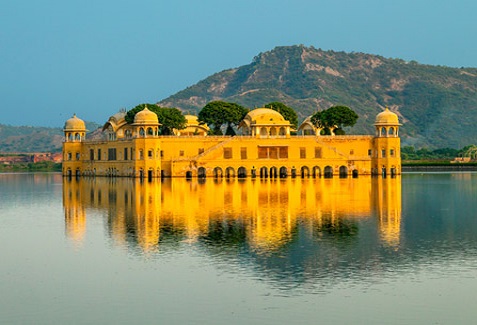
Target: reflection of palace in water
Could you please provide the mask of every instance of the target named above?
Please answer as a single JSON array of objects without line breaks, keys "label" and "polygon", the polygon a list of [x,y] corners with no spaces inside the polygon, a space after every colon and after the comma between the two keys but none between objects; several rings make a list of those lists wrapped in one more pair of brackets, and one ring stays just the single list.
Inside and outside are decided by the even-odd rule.
[{"label": "reflection of palace in water", "polygon": [[324,234],[328,236],[354,236],[362,220],[376,222],[376,237],[385,244],[394,247],[399,245],[401,229],[401,179],[364,177],[356,179],[335,179],[231,180],[188,181],[184,179],[169,179],[146,182],[130,178],[96,178],[64,180],[63,194],[67,237],[80,243],[87,235],[87,215],[99,212],[107,217],[107,228],[113,241],[118,245],[138,246],[145,252],[153,251],[171,243],[185,242],[192,243],[205,240],[221,242],[229,240],[248,245],[254,250],[260,253],[272,252],[295,240],[298,229],[307,236],[318,238]]}]

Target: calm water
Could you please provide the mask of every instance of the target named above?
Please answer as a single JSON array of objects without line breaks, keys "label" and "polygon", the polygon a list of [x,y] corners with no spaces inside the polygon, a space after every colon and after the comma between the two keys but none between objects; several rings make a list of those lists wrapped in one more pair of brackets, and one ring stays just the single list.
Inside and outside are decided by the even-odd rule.
[{"label": "calm water", "polygon": [[477,291],[477,173],[451,173],[447,174],[408,174],[396,179],[310,179],[223,181],[208,179],[203,183],[181,180],[147,183],[129,179],[65,180],[58,174],[0,174],[0,324],[338,324],[475,324],[477,320],[474,298]]}]

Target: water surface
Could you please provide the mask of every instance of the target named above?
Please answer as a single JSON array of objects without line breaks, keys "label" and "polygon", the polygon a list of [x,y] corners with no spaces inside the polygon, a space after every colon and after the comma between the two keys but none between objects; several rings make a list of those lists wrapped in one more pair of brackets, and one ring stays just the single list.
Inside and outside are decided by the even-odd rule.
[{"label": "water surface", "polygon": [[402,178],[314,179],[204,181],[168,180],[148,183],[130,179],[85,179],[68,181],[57,174],[0,174],[0,323],[11,324],[128,324],[312,324],[474,324],[477,314],[472,301],[477,288],[477,199],[477,173],[447,173],[443,174],[406,174]]}]

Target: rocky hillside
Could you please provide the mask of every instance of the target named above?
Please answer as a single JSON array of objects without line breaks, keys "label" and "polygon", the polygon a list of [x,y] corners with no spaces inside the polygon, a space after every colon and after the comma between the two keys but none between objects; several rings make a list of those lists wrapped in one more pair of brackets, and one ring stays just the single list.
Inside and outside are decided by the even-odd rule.
[{"label": "rocky hillside", "polygon": [[[61,152],[62,144],[64,137],[62,128],[33,127],[31,126],[13,126],[0,124],[0,153],[16,153],[20,152],[24,153],[43,152]],[[100,126],[95,123],[87,122],[86,126],[88,130],[95,130]]]},{"label": "rocky hillside", "polygon": [[280,101],[294,108],[297,112],[301,120],[316,111],[338,104],[348,106],[357,112],[360,117],[356,126],[348,133],[373,133],[374,116],[386,106],[398,114],[403,125],[401,134],[404,145],[435,148],[444,147],[460,148],[466,145],[477,143],[477,68],[452,68],[440,66],[423,65],[413,61],[409,62],[361,53],[349,53],[328,51],[302,46],[276,47],[271,51],[257,55],[250,64],[217,73],[158,103],[162,106],[176,107],[192,113],[199,111],[208,101],[221,100],[235,102],[250,108],[257,107],[273,101]]}]

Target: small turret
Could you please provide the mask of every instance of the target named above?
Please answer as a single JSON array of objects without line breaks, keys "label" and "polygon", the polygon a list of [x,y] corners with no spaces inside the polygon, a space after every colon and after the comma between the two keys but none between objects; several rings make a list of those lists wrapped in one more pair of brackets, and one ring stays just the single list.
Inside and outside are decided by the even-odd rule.
[{"label": "small turret", "polygon": [[86,127],[84,121],[80,119],[74,114],[72,118],[68,119],[65,123],[63,131],[64,131],[65,137],[65,141],[68,142],[79,142],[85,139]]},{"label": "small turret", "polygon": [[401,172],[400,145],[399,130],[400,123],[397,114],[393,113],[386,106],[385,110],[377,115],[375,121],[376,135],[374,139],[373,171],[373,174],[381,174],[384,178],[388,173],[392,176],[400,174]]}]

